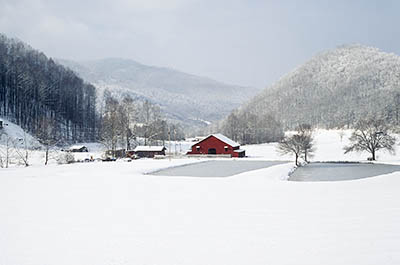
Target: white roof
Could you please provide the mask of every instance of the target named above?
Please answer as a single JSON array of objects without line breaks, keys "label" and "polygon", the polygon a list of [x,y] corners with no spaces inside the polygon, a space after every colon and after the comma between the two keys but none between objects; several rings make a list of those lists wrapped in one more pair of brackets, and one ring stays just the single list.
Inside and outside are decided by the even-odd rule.
[{"label": "white roof", "polygon": [[80,149],[86,147],[83,145],[75,145],[68,148],[71,150],[75,150]]},{"label": "white roof", "polygon": [[141,151],[151,151],[155,152],[160,151],[164,151],[162,150],[166,147],[162,146],[138,146],[132,151],[136,152]]},{"label": "white roof", "polygon": [[242,149],[236,149],[238,150],[234,150],[234,152],[238,152],[238,153],[246,151]]},{"label": "white roof", "polygon": [[218,134],[212,134],[206,137],[205,139],[210,138],[208,137],[213,136],[225,143],[233,147],[239,147],[240,145],[240,144],[236,142],[221,134],[217,133]]}]

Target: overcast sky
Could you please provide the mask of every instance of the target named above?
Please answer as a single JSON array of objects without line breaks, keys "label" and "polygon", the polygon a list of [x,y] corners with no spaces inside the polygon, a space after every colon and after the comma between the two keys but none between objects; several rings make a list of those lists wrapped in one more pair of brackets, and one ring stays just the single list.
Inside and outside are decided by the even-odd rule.
[{"label": "overcast sky", "polygon": [[113,57],[129,58],[145,64],[169,67],[193,74],[206,76],[228,83],[260,87],[266,87],[297,66],[303,63],[318,52],[344,44],[357,43],[378,47],[384,51],[400,54],[400,1],[368,0],[271,1],[243,0],[75,0],[0,0],[0,31],[11,37],[16,37],[52,57],[79,60]]}]

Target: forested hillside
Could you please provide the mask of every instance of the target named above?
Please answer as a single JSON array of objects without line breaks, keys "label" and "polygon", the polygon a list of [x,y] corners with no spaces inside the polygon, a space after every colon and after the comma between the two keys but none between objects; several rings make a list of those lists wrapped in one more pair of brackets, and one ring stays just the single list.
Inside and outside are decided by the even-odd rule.
[{"label": "forested hillside", "polygon": [[75,71],[85,80],[95,85],[98,89],[100,98],[103,90],[108,88],[114,97],[121,97],[121,95],[129,95],[133,98],[139,98],[150,101],[159,106],[165,114],[168,119],[185,125],[186,128],[193,126],[204,126],[210,122],[217,121],[224,118],[234,109],[238,107],[260,91],[259,89],[250,87],[243,87],[221,83],[207,78],[188,74],[167,68],[150,66],[144,65],[132,60],[113,58],[99,60],[78,62],[74,62],[65,60],[59,60],[59,62]]},{"label": "forested hillside", "polygon": [[266,89],[247,104],[236,111],[224,122],[223,128],[227,131],[232,127],[232,121],[241,120],[248,120],[248,116],[261,120],[265,117],[272,117],[282,124],[283,129],[292,129],[301,124],[305,123],[315,126],[328,128],[343,127],[352,127],[361,117],[372,116],[378,116],[384,119],[389,123],[396,126],[400,124],[400,57],[394,54],[386,53],[374,48],[357,45],[344,46],[319,54],[303,65],[299,67],[270,87]]},{"label": "forested hillside", "polygon": [[51,135],[58,140],[73,141],[94,140],[96,133],[96,94],[95,87],[85,83],[71,71],[56,63],[51,59],[47,58],[44,54],[33,49],[19,40],[10,39],[0,33],[0,115],[14,122],[35,135]]}]

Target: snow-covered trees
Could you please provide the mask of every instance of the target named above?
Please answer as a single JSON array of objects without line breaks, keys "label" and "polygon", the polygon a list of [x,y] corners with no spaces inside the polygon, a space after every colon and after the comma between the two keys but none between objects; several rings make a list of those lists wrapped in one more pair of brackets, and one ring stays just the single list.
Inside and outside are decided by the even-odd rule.
[{"label": "snow-covered trees", "polygon": [[377,49],[358,45],[349,45],[318,54],[306,63],[285,76],[241,108],[235,115],[242,116],[251,113],[261,117],[268,114],[273,116],[281,123],[285,130],[293,130],[299,124],[304,123],[325,128],[352,128],[360,118],[370,115],[375,115],[379,116],[391,125],[400,126],[400,59],[398,55],[385,53]]},{"label": "snow-covered trees", "polygon": [[372,160],[376,160],[376,152],[383,149],[388,151],[394,154],[394,147],[396,140],[394,137],[389,134],[390,128],[386,122],[382,119],[370,118],[366,118],[358,121],[352,134],[350,138],[351,144],[345,148],[345,153],[356,151],[366,151],[370,153]]},{"label": "snow-covered trees", "polygon": [[230,138],[243,144],[254,144],[278,141],[283,137],[283,130],[281,125],[273,116],[268,114],[263,115],[259,115],[252,113],[246,112],[240,113],[232,112],[222,124],[222,132]]},{"label": "snow-covered trees", "polygon": [[48,59],[44,54],[34,50],[27,45],[17,40],[9,39],[0,33],[0,115],[17,124],[34,135],[40,131],[41,119],[53,120],[59,132],[59,137],[67,141],[73,141],[94,140],[96,133],[96,111],[95,107],[96,97],[96,92],[93,86],[85,83],[71,71],[55,63],[52,59]]}]

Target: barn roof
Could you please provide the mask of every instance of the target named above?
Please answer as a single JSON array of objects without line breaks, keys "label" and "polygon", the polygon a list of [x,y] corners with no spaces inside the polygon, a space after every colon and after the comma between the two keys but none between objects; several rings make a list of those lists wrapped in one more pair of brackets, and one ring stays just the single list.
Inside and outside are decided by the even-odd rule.
[{"label": "barn roof", "polygon": [[166,148],[163,146],[138,146],[132,151],[137,152],[160,152],[164,150]]},{"label": "barn roof", "polygon": [[241,153],[241,152],[245,152],[245,150],[241,149],[236,149],[238,150],[234,150],[234,152]]},{"label": "barn roof", "polygon": [[78,150],[84,148],[86,148],[86,146],[82,145],[74,145],[68,148],[71,150]]},{"label": "barn roof", "polygon": [[239,147],[240,145],[240,144],[219,133],[215,134],[212,134],[208,136],[202,140],[197,143],[197,144],[207,139],[212,136],[213,136],[223,142],[233,147]]}]

